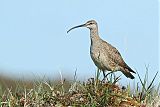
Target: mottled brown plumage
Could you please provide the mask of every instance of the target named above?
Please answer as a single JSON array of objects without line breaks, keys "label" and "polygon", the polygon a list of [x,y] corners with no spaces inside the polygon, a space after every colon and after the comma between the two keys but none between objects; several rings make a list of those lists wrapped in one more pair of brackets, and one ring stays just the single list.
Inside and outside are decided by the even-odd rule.
[{"label": "mottled brown plumage", "polygon": [[100,38],[98,32],[98,26],[96,21],[95,20],[91,20],[89,21],[84,24],[77,26],[74,27],[67,31],[67,33],[71,30],[75,28],[82,27],[86,27],[90,29],[91,46],[90,47],[90,54],[93,61],[98,68],[104,72],[107,70],[108,71],[113,71],[111,72],[120,71],[128,78],[134,79],[134,76],[130,72],[135,73],[124,61],[121,55],[116,48],[111,45],[105,41]]}]

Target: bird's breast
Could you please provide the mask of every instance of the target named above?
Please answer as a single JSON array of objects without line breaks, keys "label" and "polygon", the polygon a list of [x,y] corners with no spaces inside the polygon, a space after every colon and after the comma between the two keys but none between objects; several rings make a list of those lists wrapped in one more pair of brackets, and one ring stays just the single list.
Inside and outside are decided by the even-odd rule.
[{"label": "bird's breast", "polygon": [[105,62],[106,58],[103,54],[101,49],[97,47],[97,48],[91,46],[90,51],[90,55],[94,63],[99,69],[104,70],[106,69]]},{"label": "bird's breast", "polygon": [[90,54],[93,61],[98,68],[104,71],[105,70],[109,70],[109,72],[112,68],[110,65],[111,62],[110,62],[108,54],[106,50],[104,50],[106,49],[102,47],[104,46],[99,47],[95,47],[91,46],[90,49]]}]

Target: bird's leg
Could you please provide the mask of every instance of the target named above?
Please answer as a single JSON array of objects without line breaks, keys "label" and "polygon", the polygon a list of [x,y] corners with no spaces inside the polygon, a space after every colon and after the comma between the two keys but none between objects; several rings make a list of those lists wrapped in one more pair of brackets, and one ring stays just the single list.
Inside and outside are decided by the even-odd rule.
[{"label": "bird's leg", "polygon": [[105,82],[107,76],[106,75],[104,70],[103,73],[103,77],[105,77],[101,80]]},{"label": "bird's leg", "polygon": [[104,79],[106,77],[105,72],[104,70],[103,73]]},{"label": "bird's leg", "polygon": [[109,74],[114,73],[112,71],[110,72],[106,75],[105,74],[106,78]]},{"label": "bird's leg", "polygon": [[105,73],[103,70],[103,75],[104,77],[102,81],[105,81],[107,77],[107,82],[108,80],[107,76],[112,73],[114,73],[112,71],[106,74]]}]

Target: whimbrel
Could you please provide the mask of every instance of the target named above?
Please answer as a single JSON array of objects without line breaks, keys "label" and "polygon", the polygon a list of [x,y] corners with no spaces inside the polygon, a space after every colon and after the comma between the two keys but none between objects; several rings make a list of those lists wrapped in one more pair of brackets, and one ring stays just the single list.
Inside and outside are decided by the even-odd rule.
[{"label": "whimbrel", "polygon": [[90,36],[91,42],[90,51],[90,55],[95,65],[102,71],[103,71],[103,75],[105,76],[105,71],[112,71],[110,72],[120,71],[128,78],[134,79],[134,76],[130,72],[135,73],[124,61],[121,55],[117,49],[110,44],[100,38],[98,32],[98,26],[96,21],[95,20],[91,20],[89,21],[88,21],[84,24],[73,27],[67,31],[67,33],[73,29],[80,27],[86,27],[90,29]]}]

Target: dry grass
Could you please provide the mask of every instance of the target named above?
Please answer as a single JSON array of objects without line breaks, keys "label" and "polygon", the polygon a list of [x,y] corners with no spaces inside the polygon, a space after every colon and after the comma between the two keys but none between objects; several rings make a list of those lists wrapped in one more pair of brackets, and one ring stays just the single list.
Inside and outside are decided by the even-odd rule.
[{"label": "dry grass", "polygon": [[[119,82],[120,77],[115,77],[114,73],[110,75],[105,79],[107,80],[100,80],[99,78],[99,74],[97,71],[97,75],[95,78],[91,78],[84,82],[80,82],[76,80],[70,81],[65,80],[62,78],[58,81],[45,81],[41,80],[35,81],[21,81],[13,80],[2,77],[0,79],[0,106],[5,107],[38,107],[36,106],[43,107],[67,107],[65,106],[72,107],[159,107],[160,105],[160,91],[159,93],[160,82],[158,88],[154,87],[153,82],[150,83],[148,87],[146,84],[147,82],[145,78],[144,78],[143,82],[141,78],[142,89],[138,89],[139,86],[135,86],[138,88],[131,91],[129,84],[128,86],[123,86],[117,85],[118,80]],[[146,79],[148,75],[147,70],[146,75]],[[155,77],[156,79],[156,74]]]}]

